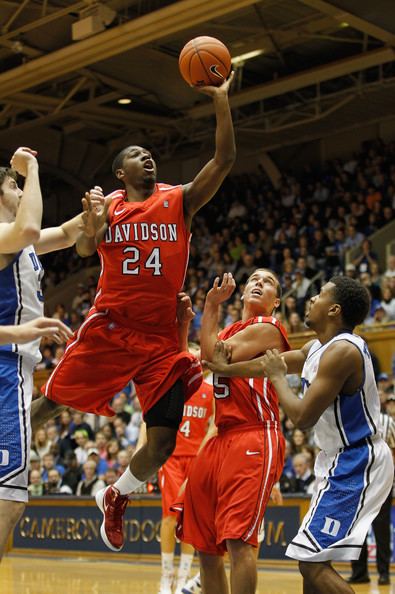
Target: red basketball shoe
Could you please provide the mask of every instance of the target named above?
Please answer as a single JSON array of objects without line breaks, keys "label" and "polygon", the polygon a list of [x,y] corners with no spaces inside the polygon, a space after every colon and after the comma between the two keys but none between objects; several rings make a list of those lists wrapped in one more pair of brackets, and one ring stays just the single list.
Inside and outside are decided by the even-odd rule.
[{"label": "red basketball shoe", "polygon": [[101,525],[100,533],[103,540],[107,547],[114,551],[120,551],[124,545],[123,524],[123,518],[128,502],[128,495],[121,495],[118,489],[112,485],[98,491],[95,497],[97,504],[103,514],[103,521]]}]

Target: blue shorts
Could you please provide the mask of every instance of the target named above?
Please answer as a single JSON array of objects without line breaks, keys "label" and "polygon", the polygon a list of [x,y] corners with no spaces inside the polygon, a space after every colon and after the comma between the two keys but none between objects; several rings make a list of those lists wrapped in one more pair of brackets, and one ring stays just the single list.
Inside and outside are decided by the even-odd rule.
[{"label": "blue shorts", "polygon": [[33,374],[33,364],[25,361],[23,357],[14,353],[0,354],[0,494],[0,499],[26,502],[28,498],[28,474],[31,436],[30,415],[32,396]]}]

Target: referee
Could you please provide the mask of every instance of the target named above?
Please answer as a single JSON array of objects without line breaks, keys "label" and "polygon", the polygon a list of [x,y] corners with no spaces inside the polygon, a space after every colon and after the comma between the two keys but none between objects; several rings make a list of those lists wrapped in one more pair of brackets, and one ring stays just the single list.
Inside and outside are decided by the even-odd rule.
[{"label": "referee", "polygon": [[[390,540],[391,532],[391,526],[392,490],[383,504],[379,513],[372,524],[374,534],[376,542],[376,562],[379,575],[378,584],[383,585],[390,584],[390,573],[389,573],[391,554]],[[368,567],[368,553],[367,542],[366,538],[360,554],[359,560],[351,562],[352,568],[352,575],[347,581],[354,584],[370,582]],[[380,413],[380,422],[382,427],[383,438],[394,453],[395,447],[395,422],[393,418],[385,413]],[[395,394],[391,393],[386,401],[395,401]]]}]

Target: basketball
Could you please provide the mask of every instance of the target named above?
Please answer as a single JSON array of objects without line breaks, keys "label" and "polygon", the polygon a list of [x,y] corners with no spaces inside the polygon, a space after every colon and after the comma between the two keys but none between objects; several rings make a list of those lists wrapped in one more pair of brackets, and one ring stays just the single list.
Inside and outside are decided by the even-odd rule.
[{"label": "basketball", "polygon": [[220,86],[227,78],[231,71],[231,57],[228,49],[221,41],[215,38],[207,36],[200,36],[189,41],[183,48],[179,57],[179,66],[181,74],[184,79],[189,85],[196,86]]}]

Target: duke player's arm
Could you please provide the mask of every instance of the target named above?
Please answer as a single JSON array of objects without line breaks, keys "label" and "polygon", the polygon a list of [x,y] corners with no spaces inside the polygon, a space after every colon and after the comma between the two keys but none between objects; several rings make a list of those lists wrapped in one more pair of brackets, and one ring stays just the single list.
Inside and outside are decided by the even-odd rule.
[{"label": "duke player's arm", "polygon": [[[11,166],[21,175],[25,176],[24,190],[18,206],[16,216],[14,222],[4,223],[0,223],[0,254],[12,254],[18,252],[25,247],[32,244],[38,239],[41,227],[42,211],[42,198],[39,179],[39,170],[37,161],[35,157],[36,152],[24,147],[20,147],[14,154],[11,160]],[[15,201],[20,194],[16,181],[11,177],[7,176],[3,184],[3,190],[14,195]]]},{"label": "duke player's arm", "polygon": [[80,226],[82,222],[82,215],[80,214],[57,227],[42,229],[39,240],[34,244],[35,250],[37,254],[44,254],[49,252],[67,248],[74,245],[80,232]]},{"label": "duke player's arm", "polygon": [[308,429],[315,425],[322,414],[334,401],[340,393],[352,395],[363,383],[363,362],[359,351],[355,345],[345,341],[337,341],[326,350],[320,360],[316,377],[304,394],[303,399],[299,399],[290,389],[286,378],[287,368],[283,357],[276,352],[269,351],[263,358],[262,367],[273,384],[278,395],[281,406],[294,425],[302,429]]},{"label": "duke player's arm", "polygon": [[234,133],[231,113],[229,104],[228,93],[230,85],[233,79],[233,72],[228,80],[223,83],[220,87],[204,87],[199,90],[213,97],[215,109],[217,126],[216,129],[216,147],[214,157],[203,168],[197,175],[193,181],[183,187],[185,222],[189,230],[192,218],[197,211],[212,198],[219,188],[222,182],[231,169],[235,160],[236,152]]},{"label": "duke player's arm", "polygon": [[53,338],[56,342],[61,343],[66,342],[73,334],[69,328],[58,319],[41,317],[34,320],[15,326],[0,326],[0,345],[12,343],[23,344],[37,339],[44,336]]},{"label": "duke player's arm", "polygon": [[[231,363],[219,343],[214,354],[213,361],[206,363],[211,370],[219,375],[227,377],[261,377],[265,375],[262,365],[264,357],[260,356],[248,361],[242,360],[241,357],[234,357],[232,353]],[[289,351],[282,354],[282,357],[286,362],[288,373],[294,373],[301,374],[308,353],[313,341],[310,341],[301,349]],[[225,347],[230,346],[230,339],[224,343]],[[268,344],[267,348],[277,348]],[[282,346],[277,350],[282,351]],[[265,350],[261,348],[261,354]],[[236,358],[239,362],[234,362]]]}]

